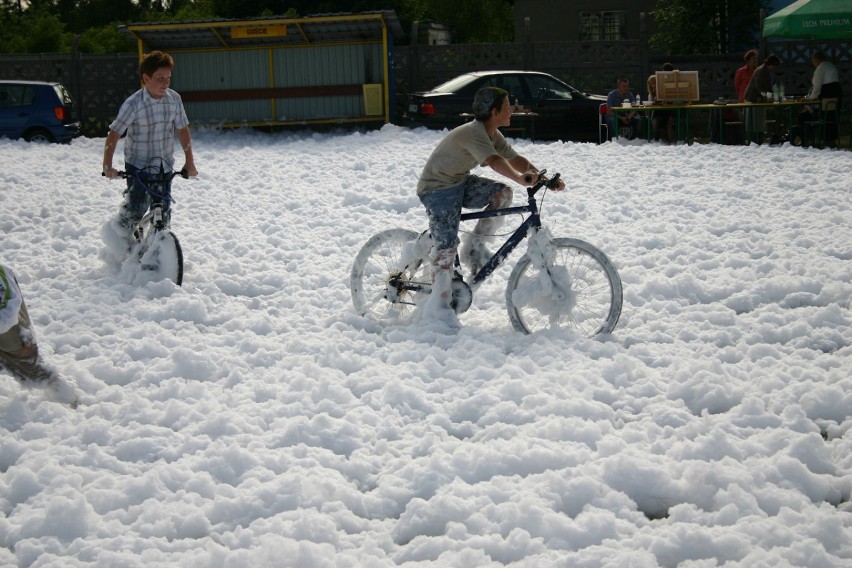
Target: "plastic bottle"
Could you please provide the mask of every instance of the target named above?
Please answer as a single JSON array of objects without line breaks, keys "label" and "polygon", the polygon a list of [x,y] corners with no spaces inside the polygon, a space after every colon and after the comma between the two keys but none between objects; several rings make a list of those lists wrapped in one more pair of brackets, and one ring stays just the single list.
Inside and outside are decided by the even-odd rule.
[{"label": "plastic bottle", "polygon": [[515,98],[514,105],[514,110],[515,112],[519,112],[520,110],[520,106],[519,99],[517,98]]},{"label": "plastic bottle", "polygon": [[779,99],[782,103],[783,102],[785,98],[785,94],[784,85],[783,83],[779,83]]},{"label": "plastic bottle", "polygon": [[773,84],[773,102],[780,102],[779,97],[780,90],[779,89],[779,85],[780,84],[777,83]]}]

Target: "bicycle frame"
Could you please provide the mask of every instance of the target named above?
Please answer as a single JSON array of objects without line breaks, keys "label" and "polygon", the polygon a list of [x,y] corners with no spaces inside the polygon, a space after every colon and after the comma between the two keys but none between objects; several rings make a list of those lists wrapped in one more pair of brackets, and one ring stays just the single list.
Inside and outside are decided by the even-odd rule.
[{"label": "bicycle frame", "polygon": [[174,201],[171,195],[171,188],[169,182],[176,177],[189,178],[185,170],[164,172],[161,165],[159,174],[150,174],[141,169],[132,173],[122,171],[118,172],[119,177],[126,178],[133,177],[151,197],[151,202],[148,210],[136,225],[136,231],[142,231],[149,222],[157,231],[165,228],[163,221],[163,201]]},{"label": "bicycle frame", "polygon": [[[527,188],[528,197],[527,205],[490,210],[477,211],[461,214],[460,220],[464,221],[503,216],[528,213],[529,215],[485,264],[474,276],[470,284],[472,290],[476,288],[500,266],[529,233],[531,229],[541,228],[541,217],[535,196],[540,189],[554,185],[559,180],[559,173],[549,180],[543,177],[546,171],[541,171],[539,179],[535,185]],[[399,291],[405,290],[410,292],[431,291],[431,283],[423,283],[403,282],[393,276],[388,283]],[[455,267],[460,269],[460,260],[456,254]]]},{"label": "bicycle frame", "polygon": [[[527,188],[528,196],[528,205],[485,211],[479,211],[461,214],[461,220],[463,221],[527,213],[531,214],[523,222],[509,237],[506,241],[485,264],[472,279],[471,286],[476,287],[486,279],[498,268],[529,233],[530,228],[541,228],[541,219],[538,209],[538,205],[535,199],[535,195],[542,185]],[[456,257],[456,263],[460,262]]]}]

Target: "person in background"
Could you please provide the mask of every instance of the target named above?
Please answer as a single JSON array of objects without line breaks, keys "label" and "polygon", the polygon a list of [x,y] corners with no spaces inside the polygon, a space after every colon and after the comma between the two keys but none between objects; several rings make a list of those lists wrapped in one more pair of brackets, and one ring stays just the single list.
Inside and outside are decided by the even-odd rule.
[{"label": "person in background", "polygon": [[[773,89],[775,71],[781,63],[776,55],[768,55],[763,63],[755,69],[746,89],[744,95],[745,102],[754,103],[760,103],[771,102],[771,96],[767,97],[767,93],[771,93]],[[746,130],[750,140],[762,141],[766,133],[767,128],[765,108],[746,108]]]},{"label": "person in background", "polygon": [[[458,327],[456,315],[451,306],[453,267],[459,242],[458,233],[462,208],[495,209],[510,206],[513,196],[511,187],[501,182],[471,174],[471,169],[477,166],[488,167],[519,185],[530,186],[536,181],[538,170],[530,161],[516,152],[498,129],[510,125],[512,110],[507,91],[496,87],[484,87],[475,94],[473,105],[474,120],[453,129],[437,146],[427,160],[417,185],[417,194],[426,209],[434,249],[432,253],[432,292],[420,311],[420,320],[437,319],[452,327]],[[465,235],[460,256],[462,262],[475,274],[491,256],[484,246],[502,222],[501,216],[478,220],[472,235]],[[565,188],[560,180],[559,189]]]},{"label": "person in background", "polygon": [[[838,70],[834,64],[828,60],[824,52],[818,51],[811,56],[811,62],[815,68],[812,80],[812,87],[804,99],[808,100],[837,99],[837,108],[842,108],[842,90],[839,80]],[[799,114],[800,123],[818,120],[820,107],[816,105],[808,106]],[[835,117],[830,113],[827,117],[826,140],[831,141],[837,137]]]},{"label": "person in background", "polygon": [[[662,140],[667,143],[672,143],[674,140],[674,118],[671,110],[654,110],[651,117],[652,125],[653,137],[656,142]],[[647,84],[649,103],[652,106],[663,104],[657,101],[657,78],[655,74],[649,76],[647,80]]]},{"label": "person in background", "polygon": [[[119,262],[126,256],[133,241],[132,228],[142,217],[149,207],[150,197],[144,188],[132,174],[151,166],[156,167],[163,166],[166,171],[174,171],[174,142],[176,134],[186,158],[184,168],[190,177],[198,174],[194,161],[188,120],[180,95],[169,87],[175,60],[168,54],[160,51],[152,51],[143,57],[139,70],[144,86],[125,100],[109,129],[103,152],[103,175],[111,179],[117,178],[118,172],[113,166],[113,156],[119,140],[125,133],[124,152],[125,171],[129,174],[123,202],[117,216],[106,224],[103,231],[104,240]],[[169,201],[165,199],[163,209],[164,221],[168,227],[169,215]]]},{"label": "person in background", "polygon": [[[612,109],[615,107],[622,107],[625,101],[630,102],[632,106],[637,100],[629,89],[629,81],[625,78],[619,78],[617,81],[617,87],[608,94],[606,103],[607,105],[606,122],[610,133],[616,133],[615,114]],[[641,119],[635,111],[617,113],[619,130],[624,129],[630,129],[627,133],[627,138],[632,139],[640,135],[642,126]]]},{"label": "person in background", "polygon": [[812,87],[805,99],[814,100],[828,98],[842,99],[842,90],[839,81],[838,71],[835,65],[827,59],[825,53],[818,51],[811,56],[811,62],[815,68],[812,80]]},{"label": "person in background", "polygon": [[758,51],[751,49],[744,53],[743,58],[745,64],[735,72],[734,85],[737,95],[738,101],[741,103],[745,102],[745,92],[757,66],[758,58]]},{"label": "person in background", "polygon": [[54,390],[61,401],[76,406],[76,390],[73,383],[60,376],[56,370],[45,364],[40,355],[35,335],[24,298],[15,275],[8,266],[0,264],[0,369],[4,369],[21,382],[28,381],[44,384]]}]

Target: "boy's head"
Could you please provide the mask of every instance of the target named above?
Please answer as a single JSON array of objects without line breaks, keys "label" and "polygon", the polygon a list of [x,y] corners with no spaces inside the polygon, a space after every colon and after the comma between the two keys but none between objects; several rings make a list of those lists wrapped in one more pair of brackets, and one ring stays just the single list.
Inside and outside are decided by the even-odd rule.
[{"label": "boy's head", "polygon": [[142,80],[145,87],[151,97],[158,99],[164,96],[169,87],[172,71],[174,64],[173,58],[169,54],[158,51],[153,51],[144,56],[140,65],[140,71]]},{"label": "boy's head", "polygon": [[475,119],[485,122],[491,115],[491,111],[495,110],[499,111],[502,108],[503,102],[508,96],[508,92],[502,88],[494,87],[483,87],[476,92],[472,106]]},{"label": "boy's head", "polygon": [[144,56],[140,64],[140,74],[144,79],[144,75],[151,77],[155,74],[158,69],[166,67],[171,71],[174,67],[174,60],[169,54],[159,51],[152,51]]}]

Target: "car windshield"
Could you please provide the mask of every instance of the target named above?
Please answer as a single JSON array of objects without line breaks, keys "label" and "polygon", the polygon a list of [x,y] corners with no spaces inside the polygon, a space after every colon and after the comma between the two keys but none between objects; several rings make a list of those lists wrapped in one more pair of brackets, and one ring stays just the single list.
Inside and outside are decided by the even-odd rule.
[{"label": "car windshield", "polygon": [[431,90],[434,92],[453,93],[458,91],[477,79],[477,77],[472,75],[461,75],[442,84]]}]

